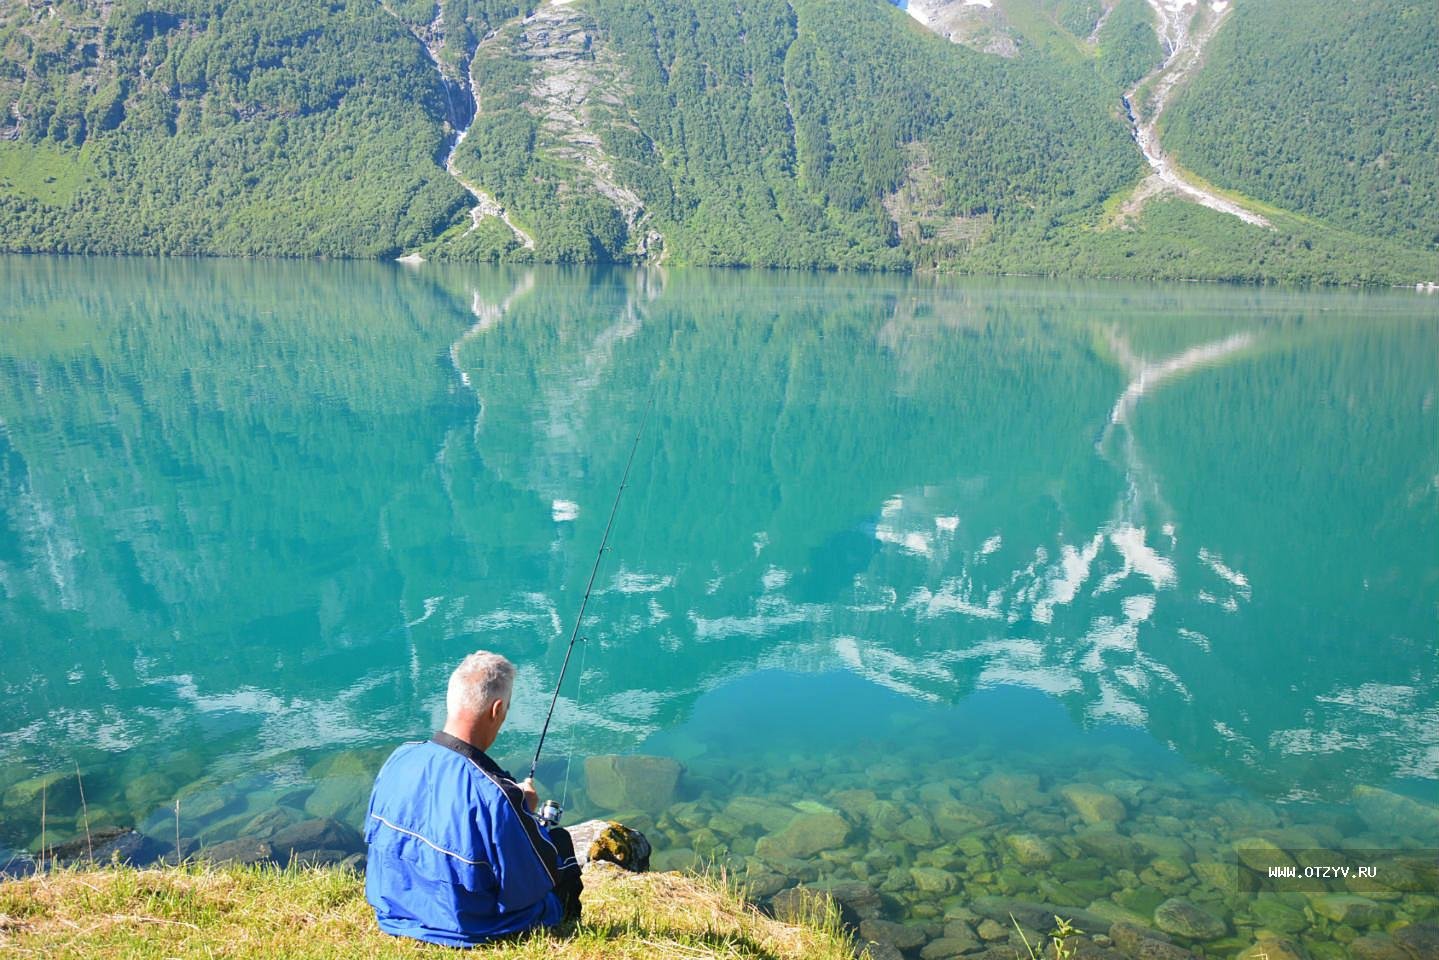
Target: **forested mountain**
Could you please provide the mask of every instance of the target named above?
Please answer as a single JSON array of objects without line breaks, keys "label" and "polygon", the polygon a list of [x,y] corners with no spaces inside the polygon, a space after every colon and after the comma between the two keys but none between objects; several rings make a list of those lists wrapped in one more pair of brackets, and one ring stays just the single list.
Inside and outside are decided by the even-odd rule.
[{"label": "forested mountain", "polygon": [[1180,95],[1167,121],[1166,138],[1198,174],[1264,201],[1365,233],[1396,237],[1433,249],[1439,242],[1439,12],[1433,3],[1411,0],[1274,0],[1238,6],[1231,27],[1215,37],[1207,66]]},{"label": "forested mountain", "polygon": [[1237,0],[1237,7],[1205,0],[908,0],[756,0],[728,7],[697,0],[386,0],[118,0],[0,0],[0,250],[638,262],[1397,282],[1435,279],[1435,21],[1422,0]]}]

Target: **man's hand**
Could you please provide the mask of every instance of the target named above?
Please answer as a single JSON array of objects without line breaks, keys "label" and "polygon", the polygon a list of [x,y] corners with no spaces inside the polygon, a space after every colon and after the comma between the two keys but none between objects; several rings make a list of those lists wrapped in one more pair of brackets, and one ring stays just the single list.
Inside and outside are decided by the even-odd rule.
[{"label": "man's hand", "polygon": [[518,784],[523,794],[525,806],[529,812],[533,813],[537,809],[538,799],[532,778],[527,778]]}]

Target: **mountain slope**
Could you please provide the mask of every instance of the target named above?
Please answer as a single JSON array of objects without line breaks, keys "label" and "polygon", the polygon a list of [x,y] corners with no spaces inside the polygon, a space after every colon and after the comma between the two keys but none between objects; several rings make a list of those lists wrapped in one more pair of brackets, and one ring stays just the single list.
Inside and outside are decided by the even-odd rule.
[{"label": "mountain slope", "polygon": [[[437,164],[445,137],[446,95],[438,76],[402,23],[369,0],[295,4],[272,0],[169,0],[161,7],[136,0],[70,0],[52,5],[0,4],[0,48],[4,53],[0,98],[10,109],[0,123],[0,249],[185,254],[383,256],[430,236],[457,213],[465,194]],[[47,189],[50,176],[69,189]]]},{"label": "mountain slope", "polygon": [[[1217,31],[1161,116],[1150,105],[1155,70],[1173,44],[1191,0],[908,0],[903,11],[882,0],[756,0],[730,9],[694,0],[341,0],[284,4],[276,0],[60,0],[42,5],[0,0],[0,214],[0,250],[43,251],[643,262],[1381,282],[1433,279],[1434,83],[1425,58],[1436,42],[1416,0],[1383,0],[1350,10],[1344,0],[1211,0],[1203,7]],[[1125,205],[1147,172],[1139,139],[1163,137],[1179,193],[1253,211],[1273,229],[1198,214],[1185,200]]]},{"label": "mountain slope", "polygon": [[1362,233],[1396,238],[1434,250],[1439,242],[1439,82],[1434,51],[1439,50],[1439,18],[1428,0],[1269,0],[1236,5],[1231,23],[1212,42],[1206,67],[1178,97],[1164,125],[1165,142],[1198,174],[1257,198]]}]

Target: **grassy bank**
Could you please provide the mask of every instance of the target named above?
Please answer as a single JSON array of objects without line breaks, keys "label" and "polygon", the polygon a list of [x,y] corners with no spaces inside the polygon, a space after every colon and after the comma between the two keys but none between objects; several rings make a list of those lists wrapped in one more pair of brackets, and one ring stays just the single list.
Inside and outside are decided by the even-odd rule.
[{"label": "grassy bank", "polygon": [[[0,884],[0,954],[7,957],[86,958],[308,958],[455,957],[452,949],[397,939],[381,933],[364,898],[362,877],[333,867],[286,869],[189,865],[177,868],[64,870]],[[499,958],[648,958],[653,957],[845,960],[853,956],[853,945],[841,931],[837,917],[818,917],[796,924],[781,923],[758,912],[721,877],[696,877],[672,873],[628,874],[616,869],[587,872],[584,921],[567,935],[535,935],[485,948],[484,956]]]}]

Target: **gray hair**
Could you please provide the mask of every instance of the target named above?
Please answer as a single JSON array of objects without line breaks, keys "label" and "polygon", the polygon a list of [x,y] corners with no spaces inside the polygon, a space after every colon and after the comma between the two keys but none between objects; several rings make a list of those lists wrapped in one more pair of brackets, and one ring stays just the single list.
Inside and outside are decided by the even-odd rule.
[{"label": "gray hair", "polygon": [[511,662],[500,654],[482,650],[472,653],[463,660],[451,675],[448,683],[446,705],[448,714],[453,715],[460,712],[484,713],[498,700],[510,700],[516,668]]}]

